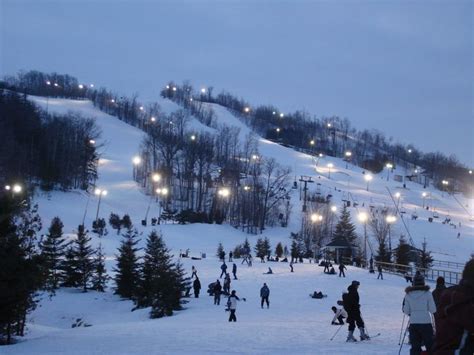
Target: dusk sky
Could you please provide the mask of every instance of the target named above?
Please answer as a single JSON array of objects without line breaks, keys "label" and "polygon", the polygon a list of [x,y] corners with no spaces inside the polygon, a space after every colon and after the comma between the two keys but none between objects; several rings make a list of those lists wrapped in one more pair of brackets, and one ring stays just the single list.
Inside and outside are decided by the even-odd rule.
[{"label": "dusk sky", "polygon": [[274,104],[284,112],[303,109],[319,117],[333,115],[349,118],[357,129],[375,128],[403,143],[411,143],[425,151],[439,151],[456,154],[459,159],[470,166],[474,166],[473,71],[473,6],[471,1],[385,1],[152,1],[0,0],[1,41],[0,46],[0,72],[2,76],[30,69],[71,74],[78,77],[81,82],[92,83],[126,94],[137,92],[143,100],[153,100],[169,79],[179,83],[188,78],[195,87],[213,86],[216,92],[223,89],[245,98],[253,104]]}]

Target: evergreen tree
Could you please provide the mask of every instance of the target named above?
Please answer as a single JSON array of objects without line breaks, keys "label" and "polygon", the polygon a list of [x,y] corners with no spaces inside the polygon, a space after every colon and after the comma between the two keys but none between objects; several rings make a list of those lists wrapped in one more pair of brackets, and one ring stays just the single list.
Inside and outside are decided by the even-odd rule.
[{"label": "evergreen tree", "polygon": [[263,263],[265,255],[264,248],[264,241],[262,238],[258,238],[257,240],[254,248],[256,256],[257,257],[263,260],[262,261]]},{"label": "evergreen tree", "polygon": [[282,242],[279,242],[276,247],[275,250],[275,255],[279,258],[281,258],[283,255],[283,251],[284,253],[283,247],[281,243]]},{"label": "evergreen tree", "polygon": [[288,257],[289,253],[288,247],[285,245],[283,250],[283,254],[285,257],[286,258]]},{"label": "evergreen tree", "polygon": [[111,213],[109,217],[109,223],[113,229],[117,230],[117,234],[121,234],[120,233],[122,226],[122,222],[120,218],[117,214],[113,213]]},{"label": "evergreen tree", "polygon": [[291,245],[290,252],[291,256],[291,260],[293,261],[297,260],[297,259],[299,255],[299,250],[297,242],[295,239],[293,239]]},{"label": "evergreen tree", "polygon": [[424,269],[428,269],[430,268],[432,264],[434,259],[431,255],[431,252],[427,250],[427,243],[425,238],[422,244],[422,248],[423,249],[419,250],[419,256],[417,260],[417,266]]},{"label": "evergreen tree", "polygon": [[269,257],[271,254],[271,246],[270,241],[267,236],[266,238],[265,236],[263,243],[263,251],[265,256]]},{"label": "evergreen tree", "polygon": [[351,219],[350,212],[348,211],[346,206],[344,206],[334,232],[332,236],[332,241],[344,241],[348,242],[351,246],[355,247],[357,243],[357,239],[356,228],[354,224],[352,223]]},{"label": "evergreen tree", "polygon": [[92,283],[91,289],[101,292],[104,292],[108,281],[110,278],[107,273],[105,265],[105,257],[101,243],[99,246],[95,253],[94,266],[94,271],[92,276],[91,285]]},{"label": "evergreen tree", "polygon": [[121,222],[121,224],[122,228],[129,229],[131,229],[133,225],[130,216],[127,214],[125,214],[122,219]]},{"label": "evergreen tree", "polygon": [[92,222],[93,232],[98,234],[101,237],[105,235],[107,235],[106,222],[104,218],[100,218]]},{"label": "evergreen tree", "polygon": [[83,291],[86,292],[92,277],[93,269],[93,261],[92,259],[94,252],[90,244],[91,238],[87,234],[84,229],[83,225],[78,225],[77,239],[74,241],[75,245],[75,254],[77,262],[77,268],[76,272],[79,277],[79,286],[82,287]]},{"label": "evergreen tree", "polygon": [[38,212],[38,204],[36,204],[31,207],[27,208],[23,211],[19,213],[18,217],[16,219],[15,223],[17,227],[17,231],[21,242],[22,248],[26,253],[28,257],[32,257],[37,254],[37,235],[42,228],[42,221],[40,216]]},{"label": "evergreen tree", "polygon": [[148,237],[145,251],[144,260],[141,270],[141,274],[137,302],[138,307],[146,307],[151,306],[150,317],[155,318],[172,315],[174,310],[181,310],[181,299],[189,283],[180,264],[174,264],[167,248],[161,236],[156,233],[156,231],[152,231]]},{"label": "evergreen tree", "polygon": [[80,276],[78,273],[78,263],[74,247],[71,243],[65,251],[65,255],[64,260],[62,265],[63,275],[62,282],[62,286],[67,287],[77,287],[80,283]]},{"label": "evergreen tree", "polygon": [[244,254],[246,254],[250,255],[251,251],[251,247],[249,242],[248,239],[249,238],[246,238],[243,245]]},{"label": "evergreen tree", "polygon": [[135,247],[139,241],[137,238],[137,231],[133,229],[128,229],[124,235],[118,250],[119,254],[117,257],[117,268],[113,270],[116,272],[115,278],[116,288],[115,293],[124,298],[132,299],[136,295],[137,282],[139,278],[138,263],[138,258],[136,254],[139,249]]},{"label": "evergreen tree", "polygon": [[[411,249],[409,245],[407,243],[403,236],[401,236],[399,240],[399,243],[395,251],[395,260],[397,264],[404,265],[408,265],[409,263],[409,256]],[[406,270],[402,270],[400,271],[404,271]]]},{"label": "evergreen tree", "polygon": [[62,279],[63,275],[62,273],[63,259],[65,255],[65,249],[67,246],[63,237],[63,224],[59,217],[55,217],[52,221],[45,239],[41,245],[41,256],[44,263],[45,278],[46,282],[45,285],[46,289],[52,292],[58,288],[59,283]]}]

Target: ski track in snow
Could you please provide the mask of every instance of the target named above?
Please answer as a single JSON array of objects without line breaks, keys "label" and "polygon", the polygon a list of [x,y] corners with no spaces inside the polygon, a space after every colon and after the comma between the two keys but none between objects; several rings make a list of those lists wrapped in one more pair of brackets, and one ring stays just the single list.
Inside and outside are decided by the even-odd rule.
[{"label": "ski track in snow", "polygon": [[[154,228],[161,230],[168,245],[177,256],[179,251],[189,248],[193,257],[207,252],[207,259],[196,261],[182,259],[185,268],[197,267],[203,288],[200,299],[191,298],[185,310],[172,317],[155,320],[148,319],[147,310],[131,311],[132,303],[116,297],[110,288],[103,294],[94,292],[82,293],[76,290],[62,289],[51,299],[43,295],[39,308],[31,314],[27,336],[15,345],[1,348],[2,354],[85,354],[250,353],[256,354],[297,352],[307,354],[396,354],[402,318],[401,305],[406,284],[404,279],[397,276],[385,275],[385,281],[376,280],[376,275],[349,266],[346,279],[322,274],[322,268],[308,263],[295,265],[295,273],[290,273],[287,263],[260,263],[256,260],[252,269],[238,264],[239,281],[232,281],[232,288],[248,301],[238,303],[238,323],[228,323],[224,297],[220,306],[214,306],[212,298],[206,295],[207,286],[220,275],[219,263],[214,256],[218,242],[222,242],[228,251],[248,237],[252,247],[258,237],[269,236],[273,249],[279,240],[289,246],[289,232],[299,230],[301,203],[298,198],[298,190],[292,190],[293,213],[288,228],[270,228],[258,236],[248,235],[226,225],[162,225]],[[394,180],[386,181],[386,171],[374,176],[368,193],[361,169],[350,164],[346,170],[342,159],[327,157],[320,159],[317,167],[310,156],[259,137],[259,155],[275,158],[281,165],[292,167],[292,175],[311,175],[316,183],[309,185],[310,191],[319,190],[323,196],[332,193],[334,204],[339,207],[348,190],[359,203],[359,207],[350,209],[359,234],[363,235],[363,228],[354,218],[362,204],[394,207],[385,188],[402,193],[401,202],[407,211],[405,220],[417,245],[425,238],[436,259],[464,262],[474,250],[474,224],[453,198],[435,189],[424,189],[419,184],[408,182],[406,190]],[[142,235],[140,245],[144,245],[147,233],[154,227],[143,227],[138,224],[144,216],[149,199],[132,179],[132,157],[137,154],[144,133],[95,108],[91,102],[60,99],[31,97],[34,102],[51,112],[64,113],[71,110],[96,119],[103,135],[97,142],[103,145],[97,186],[108,190],[108,195],[102,199],[99,216],[107,218],[110,213],[129,214]],[[54,191],[36,196],[45,231],[53,217],[60,216],[65,225],[64,232],[71,237],[81,221],[87,204],[86,225],[91,225],[96,213],[97,199],[81,191],[64,192]],[[332,314],[331,308],[354,278],[362,282],[360,289],[362,312],[369,334],[381,332],[381,336],[368,343],[345,344],[346,325],[333,341],[329,340],[338,327],[330,325]],[[107,268],[110,273],[115,264],[114,257],[121,238],[109,227],[109,234],[101,239],[93,236],[93,245],[103,244],[107,258]],[[250,130],[226,109],[215,104],[207,104],[216,112],[218,123],[239,127],[242,143]],[[271,289],[269,309],[259,309],[259,289],[265,281]],[[422,209],[422,190],[432,195],[425,203],[436,208],[440,216],[433,224],[426,221],[433,213]],[[215,131],[192,118],[188,126],[194,131]],[[397,244],[398,236],[404,232],[400,220],[392,227],[393,245]],[[178,105],[163,99],[161,104],[166,114],[179,109]],[[459,230],[440,223],[448,214],[456,224],[461,221],[462,226]],[[314,301],[307,295],[320,289],[329,297]],[[77,317],[92,325],[88,328],[70,328]],[[153,202],[149,216],[158,214],[158,206]],[[474,202],[458,197],[463,204],[469,204],[471,211]],[[419,219],[413,222],[408,218],[415,210]],[[274,275],[263,275],[269,266],[273,267]],[[334,163],[329,180],[327,163]],[[410,347],[406,344],[402,353],[407,354]],[[396,169],[393,174],[404,172]],[[462,236],[456,239],[458,230]]]}]

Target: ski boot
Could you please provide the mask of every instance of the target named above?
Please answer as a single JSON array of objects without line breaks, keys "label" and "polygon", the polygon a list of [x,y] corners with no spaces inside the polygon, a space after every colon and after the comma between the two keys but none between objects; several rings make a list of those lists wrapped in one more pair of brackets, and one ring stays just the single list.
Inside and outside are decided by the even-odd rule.
[{"label": "ski boot", "polygon": [[360,332],[360,337],[361,341],[368,340],[370,340],[370,338],[368,334],[366,333],[364,328],[362,327],[359,328]]},{"label": "ski boot", "polygon": [[349,331],[349,333],[347,337],[346,342],[357,342],[356,338],[353,335],[353,331]]}]

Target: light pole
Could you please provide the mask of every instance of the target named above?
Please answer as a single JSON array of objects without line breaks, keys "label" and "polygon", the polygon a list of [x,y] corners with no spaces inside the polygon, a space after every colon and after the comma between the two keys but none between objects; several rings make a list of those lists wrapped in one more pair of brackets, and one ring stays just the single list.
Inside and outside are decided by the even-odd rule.
[{"label": "light pole", "polygon": [[328,169],[328,179],[330,179],[331,172],[331,168],[335,167],[334,166],[332,163],[328,163],[327,165]]},{"label": "light pole", "polygon": [[95,190],[95,195],[99,197],[98,202],[96,216],[96,220],[95,218],[96,224],[98,221],[99,212],[102,196],[106,196],[108,192],[107,190],[103,190],[98,188],[96,189]]},{"label": "light pole", "polygon": [[447,188],[449,184],[449,181],[445,180],[442,180],[443,189],[441,190],[443,191],[442,195],[444,198],[444,191],[447,191]]},{"label": "light pole", "polygon": [[[225,187],[222,188],[218,190],[218,195],[223,199],[228,199],[228,198],[230,195],[230,189]],[[227,206],[225,206],[224,211],[224,220],[226,219],[227,213]]]},{"label": "light pole", "polygon": [[422,192],[423,204],[423,208],[425,208],[425,200],[427,196],[427,193],[426,192]]},{"label": "light pole", "polygon": [[390,171],[393,167],[393,164],[389,163],[386,164],[387,172],[387,181],[389,181],[389,177]]},{"label": "light pole", "polygon": [[[311,221],[313,224],[322,222],[323,218],[323,216],[317,213],[313,213],[310,217]],[[313,241],[314,247],[313,256],[316,261],[316,248],[317,246],[315,242],[314,233],[315,232],[313,229]]]},{"label": "light pole", "polygon": [[[163,196],[166,197],[168,193],[168,189],[166,188],[157,188],[155,191],[157,195],[157,197]],[[158,220],[158,224],[160,224],[161,216],[161,208],[162,202],[161,197],[158,202],[159,209]]]},{"label": "light pole", "polygon": [[[331,216],[330,223],[331,221],[330,226],[330,235],[332,239],[333,231],[333,216]],[[330,209],[332,213],[336,214],[337,212],[337,207],[332,205]]]},{"label": "light pole", "polygon": [[391,260],[392,251],[391,240],[391,224],[395,223],[397,219],[396,217],[392,215],[388,215],[386,218],[386,221],[388,225],[388,232],[389,242],[389,246],[390,262]]},{"label": "light pole", "polygon": [[369,191],[369,184],[370,182],[373,178],[373,176],[369,174],[366,174],[364,177],[364,179],[367,183],[366,190]]},{"label": "light pole", "polygon": [[140,165],[142,161],[140,157],[138,156],[134,156],[132,160],[133,166],[134,166],[133,173],[133,178],[135,181],[137,177],[138,165]]},{"label": "light pole", "polygon": [[366,266],[367,256],[367,229],[366,227],[368,219],[368,216],[366,212],[360,212],[358,216],[359,221],[364,224],[364,266]]},{"label": "light pole", "polygon": [[397,208],[397,214],[399,211],[399,206],[400,202],[401,194],[400,192],[396,192],[395,195],[395,196],[397,199],[396,210]]},{"label": "light pole", "polygon": [[20,194],[21,193],[23,189],[21,185],[17,184],[12,185],[14,186],[9,185],[5,185],[5,187],[4,187],[6,191],[11,191],[11,193],[12,199],[16,194]]},{"label": "light pole", "polygon": [[347,171],[348,167],[348,163],[352,156],[352,152],[350,151],[346,151],[345,154],[346,167],[345,167]]}]

